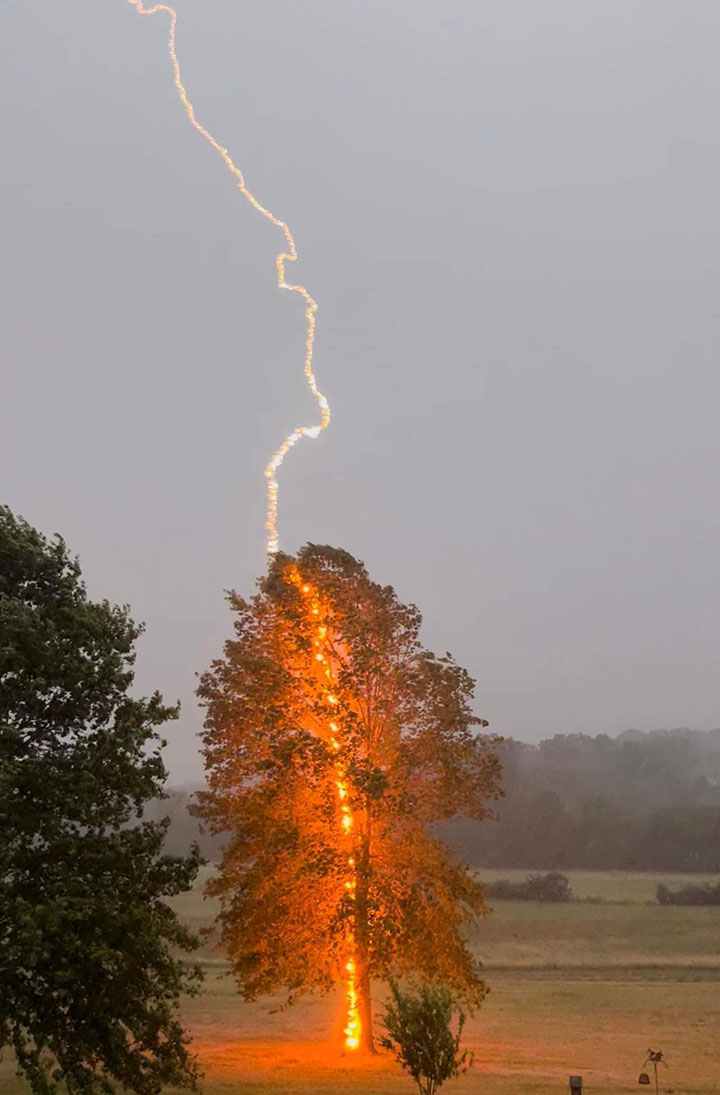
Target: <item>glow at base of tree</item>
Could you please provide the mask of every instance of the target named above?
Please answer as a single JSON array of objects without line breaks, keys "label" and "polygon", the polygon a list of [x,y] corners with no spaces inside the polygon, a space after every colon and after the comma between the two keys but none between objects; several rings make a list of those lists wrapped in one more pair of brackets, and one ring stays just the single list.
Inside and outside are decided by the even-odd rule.
[{"label": "glow at base of tree", "polygon": [[[326,702],[330,708],[336,707],[338,700],[332,689],[333,674],[328,633],[327,612],[315,588],[303,580],[298,570],[293,568],[289,575],[291,581],[300,589],[306,604],[316,636],[313,641],[316,652],[314,661],[323,684]],[[345,1044],[349,1050],[356,1050],[360,1045],[361,1025],[358,1007],[355,954],[355,939],[353,930],[349,927],[346,938],[348,956],[344,969],[344,978],[347,1012],[344,1030]],[[338,797],[340,825],[343,836],[348,838],[350,846],[347,861],[349,875],[344,885],[350,901],[355,902],[356,884],[356,861],[353,853],[352,840],[354,820],[351,808],[348,803],[348,787],[342,762],[335,763],[335,785]],[[329,745],[338,752],[342,749],[341,737],[342,730],[334,719],[327,723]]]},{"label": "glow at base of tree", "polygon": [[318,389],[313,369],[313,362],[317,303],[303,285],[290,283],[286,280],[285,263],[297,261],[297,251],[295,241],[288,225],[264,206],[247,187],[243,173],[236,165],[228,152],[198,120],[182,80],[176,45],[177,11],[169,5],[159,4],[146,8],[142,0],[128,0],[140,15],[149,16],[159,13],[168,15],[170,22],[167,45],[174,75],[174,86],[191,124],[223,160],[226,167],[235,178],[239,190],[252,207],[283,232],[287,249],[275,255],[278,288],[299,294],[305,303],[306,332],[304,370],[305,380],[320,408],[320,422],[314,425],[298,427],[291,432],[273,454],[265,469],[267,550],[270,555],[277,552],[279,544],[277,525],[278,507],[278,471],[289,450],[303,437],[315,438],[329,425],[331,414],[327,399]]}]

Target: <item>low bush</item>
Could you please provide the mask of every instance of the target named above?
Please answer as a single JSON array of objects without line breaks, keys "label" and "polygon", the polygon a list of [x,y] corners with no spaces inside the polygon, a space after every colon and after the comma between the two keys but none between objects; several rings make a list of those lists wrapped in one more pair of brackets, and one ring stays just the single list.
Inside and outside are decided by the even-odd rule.
[{"label": "low bush", "polygon": [[704,906],[720,906],[720,882],[716,885],[702,884],[688,885],[678,890],[672,891],[665,884],[661,883],[657,886],[656,893],[657,900],[661,905]]},{"label": "low bush", "polygon": [[[458,1076],[472,1065],[473,1054],[466,1050],[461,1050],[460,1043],[466,1016],[458,1007],[450,990],[442,985],[421,985],[414,991],[403,992],[394,982],[390,982],[391,999],[386,1005],[383,1018],[386,1034],[381,1043],[383,1047],[392,1051],[399,1063],[410,1075],[416,1083],[419,1095],[434,1095],[444,1082]],[[453,1020],[457,1028],[453,1032]]]},{"label": "low bush", "polygon": [[519,900],[549,902],[568,902],[572,895],[568,878],[559,872],[547,872],[549,873],[531,875],[522,882],[513,882],[507,879],[501,879],[494,882],[485,884],[485,892],[487,897],[499,900]]}]

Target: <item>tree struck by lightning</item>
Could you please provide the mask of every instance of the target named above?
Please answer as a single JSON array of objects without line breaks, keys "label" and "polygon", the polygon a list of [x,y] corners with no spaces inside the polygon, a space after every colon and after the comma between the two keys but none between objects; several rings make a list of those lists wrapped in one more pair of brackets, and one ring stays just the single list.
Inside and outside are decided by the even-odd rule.
[{"label": "tree struck by lightning", "polygon": [[235,636],[202,679],[198,694],[207,712],[203,740],[209,790],[200,795],[200,811],[211,831],[226,834],[223,858],[209,891],[220,898],[223,939],[240,991],[247,1000],[286,989],[290,999],[343,984],[345,1000],[343,1027],[345,1049],[373,1051],[372,982],[413,975],[451,985],[472,1008],[481,1002],[485,990],[463,932],[485,910],[481,886],[433,834],[436,824],[458,814],[481,820],[498,792],[499,765],[492,740],[476,733],[471,704],[474,682],[450,657],[436,658],[419,643],[420,615],[415,607],[401,604],[392,588],[374,583],[361,563],[340,549],[308,544],[294,558],[279,551],[272,559],[255,598],[228,597],[235,616]]}]

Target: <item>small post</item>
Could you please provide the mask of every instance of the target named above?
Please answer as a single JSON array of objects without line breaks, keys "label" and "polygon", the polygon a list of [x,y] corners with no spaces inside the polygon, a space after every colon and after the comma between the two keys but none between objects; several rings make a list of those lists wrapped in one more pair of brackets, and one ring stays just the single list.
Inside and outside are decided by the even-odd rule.
[{"label": "small post", "polygon": [[571,1095],[582,1095],[582,1075],[569,1075],[569,1081],[570,1091]]}]

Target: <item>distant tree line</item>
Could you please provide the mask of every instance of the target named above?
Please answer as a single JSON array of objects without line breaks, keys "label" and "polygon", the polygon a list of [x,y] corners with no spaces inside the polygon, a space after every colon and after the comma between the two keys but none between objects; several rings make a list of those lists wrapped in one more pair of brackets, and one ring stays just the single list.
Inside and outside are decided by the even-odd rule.
[{"label": "distant tree line", "polygon": [[498,822],[479,826],[459,819],[449,825],[446,833],[474,866],[557,870],[580,869],[609,869],[720,872],[720,729],[707,733],[677,730],[645,733],[629,731],[614,739],[607,736],[558,735],[535,746],[507,739],[500,748],[505,796],[497,810]]},{"label": "distant tree line", "polygon": [[[684,730],[645,732],[629,731],[619,736],[557,735],[535,746],[507,738],[500,746],[505,797],[496,807],[497,822],[478,824],[460,818],[443,826],[442,835],[456,844],[465,860],[476,867],[511,867],[531,870],[610,869],[720,872],[720,729],[706,733]],[[169,802],[158,803],[158,813],[171,815],[168,850],[181,855],[198,836],[197,824],[186,811],[193,789],[175,792]],[[201,850],[208,859],[216,860],[221,839],[199,835]]]},{"label": "distant tree line", "polygon": [[153,801],[145,807],[145,817],[152,820],[167,818],[169,822],[165,840],[165,852],[171,855],[181,855],[196,842],[202,858],[214,864],[219,861],[223,842],[221,838],[211,835],[204,831],[192,812],[196,802],[196,793],[201,788],[185,787],[169,790],[165,799]]}]

